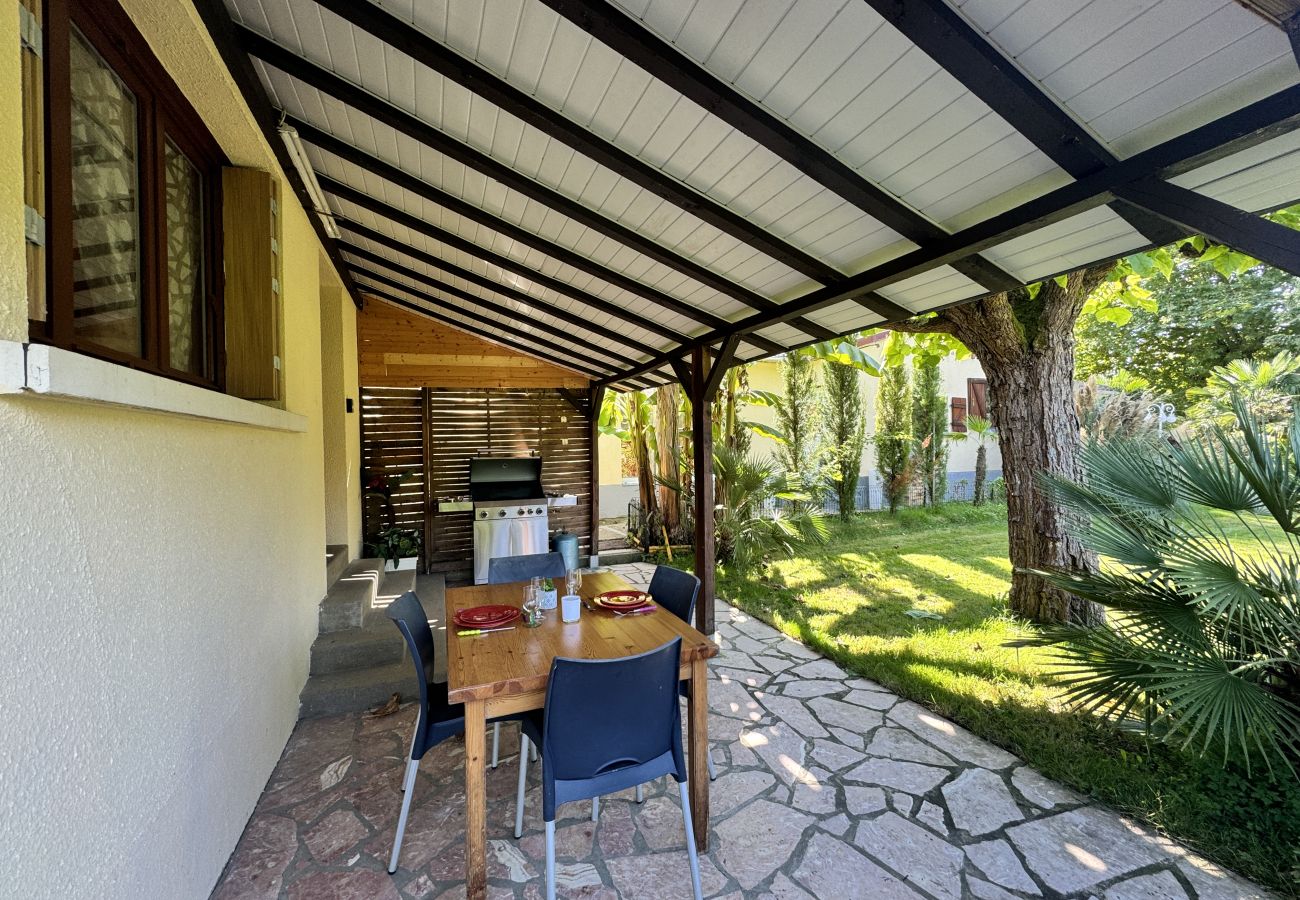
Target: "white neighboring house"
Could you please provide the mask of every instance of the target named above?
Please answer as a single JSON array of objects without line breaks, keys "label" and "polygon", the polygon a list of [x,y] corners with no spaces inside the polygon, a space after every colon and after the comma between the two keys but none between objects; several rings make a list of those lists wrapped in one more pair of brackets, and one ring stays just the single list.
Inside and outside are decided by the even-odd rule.
[{"label": "white neighboring house", "polygon": [[[953,499],[969,499],[972,494],[978,441],[965,430],[965,418],[972,414],[988,417],[985,374],[974,356],[960,360],[950,354],[940,364],[944,392],[948,398],[950,430],[956,434],[967,433],[967,438],[950,440],[948,466],[949,496]],[[622,448],[617,438],[604,434],[600,439],[601,515],[607,519],[626,515],[628,503],[637,497],[636,477],[626,478],[621,475]],[[858,500],[859,508],[880,508],[882,500],[881,480],[875,466],[874,436],[879,379],[863,375],[862,382],[867,441],[864,448]],[[750,388],[780,393],[783,389],[779,356],[752,363],[749,368]],[[996,438],[987,442],[988,482],[1000,476],[1001,460]],[[745,409],[745,419],[775,426],[775,410],[755,406]],[[883,354],[882,344],[889,334],[883,332],[860,342],[867,352],[879,360]],[[777,443],[771,439],[755,434],[752,447],[760,453],[777,454]]]}]

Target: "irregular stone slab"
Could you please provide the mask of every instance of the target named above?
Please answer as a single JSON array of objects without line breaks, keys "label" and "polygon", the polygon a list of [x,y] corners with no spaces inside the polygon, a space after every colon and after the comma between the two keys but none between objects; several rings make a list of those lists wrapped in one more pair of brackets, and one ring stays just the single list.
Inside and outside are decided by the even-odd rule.
[{"label": "irregular stone slab", "polygon": [[813,759],[831,771],[838,771],[863,760],[865,754],[847,747],[839,743],[827,740],[816,740],[813,744],[811,755]]},{"label": "irregular stone slab", "polygon": [[346,872],[330,871],[320,871],[298,879],[288,886],[285,896],[293,900],[304,900],[327,897],[337,900],[400,900],[400,896],[391,876],[384,872],[359,870]]},{"label": "irregular stone slab", "polygon": [[884,791],[877,787],[862,787],[850,785],[844,787],[847,811],[854,816],[864,816],[886,809],[886,797]]},{"label": "irregular stone slab", "polygon": [[809,841],[801,863],[793,876],[818,898],[836,898],[840,900],[914,900],[921,895],[879,866],[856,851],[848,844],[824,834],[817,834]]},{"label": "irregular stone slab", "polygon": [[1196,892],[1199,900],[1262,900],[1271,896],[1249,882],[1222,868],[1194,854],[1187,854],[1177,862],[1177,867],[1192,885]]},{"label": "irregular stone slab", "polygon": [[601,876],[594,866],[588,863],[561,863],[557,860],[555,868],[555,877],[557,892],[563,891],[576,893],[586,888],[593,888],[602,886]]},{"label": "irregular stone slab", "polygon": [[1104,900],[1188,900],[1188,895],[1176,878],[1168,870],[1152,874],[1140,876],[1117,883],[1106,890],[1103,895]]},{"label": "irregular stone slab", "polygon": [[928,826],[942,836],[946,837],[950,834],[945,818],[943,809],[934,803],[923,801],[920,809],[916,816],[917,820]]},{"label": "irregular stone slab", "polygon": [[872,758],[842,776],[847,780],[873,785],[884,786],[916,794],[925,794],[949,777],[948,770],[916,763],[879,758]]},{"label": "irregular stone slab", "polygon": [[764,654],[762,655],[757,655],[753,657],[754,662],[770,673],[777,673],[782,672],[796,664],[795,660],[785,657]]},{"label": "irregular stone slab", "polygon": [[367,829],[352,811],[340,809],[329,814],[304,834],[303,839],[314,858],[323,863],[333,863],[339,861],[342,854],[352,847],[368,834]]},{"label": "irregular stone slab", "polygon": [[747,655],[752,655],[764,652],[768,649],[767,645],[743,634],[740,634],[728,642],[731,649]]},{"label": "irregular stone slab", "polygon": [[714,667],[709,669],[711,679],[725,683],[729,681],[738,683],[750,688],[758,689],[764,687],[770,678],[767,673],[722,667]]},{"label": "irregular stone slab", "polygon": [[782,695],[800,698],[808,698],[844,692],[844,687],[841,682],[821,679],[801,680],[796,679],[782,688]]},{"label": "irregular stone slab", "polygon": [[869,754],[889,758],[942,766],[954,766],[955,762],[946,754],[925,743],[904,728],[888,726],[879,729],[874,733],[866,749]]},{"label": "irregular stone slab", "polygon": [[762,717],[762,710],[752,694],[741,684],[733,680],[727,680],[709,686],[709,711],[725,716],[750,720],[756,720]]},{"label": "irregular stone slab", "polygon": [[778,873],[773,880],[770,890],[759,896],[758,900],[817,900],[795,884],[784,874]]},{"label": "irregular stone slab", "polygon": [[855,834],[855,843],[871,856],[881,861],[904,876],[906,881],[938,897],[958,900],[961,896],[961,881],[960,874],[965,858],[962,851],[928,831],[892,812],[875,819],[860,823]]},{"label": "irregular stone slab", "polygon": [[842,837],[847,832],[851,825],[847,817],[842,813],[819,822],[819,827],[831,834]]},{"label": "irregular stone slab", "polygon": [[711,816],[719,819],[768,789],[776,783],[776,779],[766,771],[735,771],[722,774],[710,787],[709,795]]},{"label": "irregular stone slab", "polygon": [[1028,802],[1045,809],[1050,809],[1060,805],[1079,805],[1086,801],[1082,796],[1055,782],[1026,766],[1022,766],[1013,770],[1011,774],[1012,783]]},{"label": "irregular stone slab", "polygon": [[956,759],[986,768],[995,769],[1007,768],[1019,762],[1016,757],[975,736],[958,726],[917,704],[906,700],[894,706],[887,714],[888,718],[908,729],[928,743],[937,747]]},{"label": "irregular stone slab", "polygon": [[987,834],[1009,823],[1022,820],[1024,816],[1001,777],[985,769],[974,768],[962,772],[957,779],[943,787],[942,791],[947,807],[956,827],[975,836]]},{"label": "irregular stone slab", "polygon": [[889,794],[890,805],[899,813],[906,818],[913,818],[913,812],[916,808],[917,802],[917,798],[904,792],[898,791],[894,791]]},{"label": "irregular stone slab", "polygon": [[845,680],[845,686],[853,690],[858,690],[890,694],[894,692],[871,680],[859,677],[852,677]]},{"label": "irregular stone slab", "polygon": [[654,850],[665,850],[684,846],[685,835],[681,806],[665,794],[658,797],[647,799],[634,814],[637,830],[648,847]]},{"label": "irregular stone slab", "polygon": [[771,771],[788,784],[811,779],[805,766],[806,740],[783,724],[744,730],[739,739],[741,744],[758,755]]},{"label": "irregular stone slab", "polygon": [[782,638],[783,634],[769,624],[751,616],[743,615],[732,620],[732,625],[752,638],[762,641],[769,641]]},{"label": "irregular stone slab", "polygon": [[1113,813],[1094,807],[1085,807],[1008,828],[1006,833],[1024,858],[1028,867],[1052,889],[1065,893],[1080,891],[1166,859],[1167,855],[1152,836],[1129,824]]},{"label": "irregular stone slab", "polygon": [[807,647],[800,642],[783,634],[782,640],[775,644],[773,649],[783,654],[796,659],[813,660],[822,658],[819,653]]},{"label": "irregular stone slab", "polygon": [[760,798],[715,827],[718,838],[715,856],[722,868],[729,872],[745,890],[751,890],[784,864],[790,852],[798,843],[805,829],[814,821],[812,817],[785,805]]},{"label": "irregular stone slab", "polygon": [[856,749],[862,749],[865,745],[865,741],[862,735],[843,729],[833,727],[829,729],[834,737],[841,743],[849,747]]},{"label": "irregular stone slab", "polygon": [[261,897],[270,900],[279,896],[285,870],[298,852],[298,845],[295,821],[281,816],[262,815],[254,818],[248,825],[228,865],[228,870],[211,900],[256,900]]},{"label": "irregular stone slab", "polygon": [[824,679],[842,682],[845,676],[844,671],[836,664],[823,658],[818,657],[812,661],[806,663],[791,671],[795,676],[802,679]]},{"label": "irregular stone slab", "polygon": [[759,764],[759,758],[738,739],[726,745],[732,768],[755,766]]},{"label": "irregular stone slab", "polygon": [[826,697],[819,697],[808,701],[808,705],[822,722],[828,725],[837,726],[861,734],[880,726],[884,720],[880,712]]},{"label": "irregular stone slab", "polygon": [[762,671],[763,667],[756,663],[750,655],[734,649],[723,649],[713,660],[714,664],[725,667],[746,670]]},{"label": "irregular stone slab", "polygon": [[793,698],[761,694],[760,703],[792,729],[807,738],[828,737],[829,734],[822,725],[808,710],[802,701]]},{"label": "irregular stone slab", "polygon": [[838,800],[836,788],[827,781],[828,773],[822,770],[814,769],[809,772],[818,782],[813,784],[797,783],[792,787],[791,802],[795,807],[818,815],[823,815],[836,811]]},{"label": "irregular stone slab", "polygon": [[895,695],[887,693],[879,693],[870,691],[852,690],[843,697],[844,701],[876,710],[887,710],[897,703],[899,698]]},{"label": "irregular stone slab", "polygon": [[524,854],[513,842],[499,839],[488,840],[488,858],[498,863],[506,869],[510,881],[517,883],[524,883],[533,879],[537,874]]},{"label": "irregular stone slab", "polygon": [[963,846],[964,850],[971,861],[986,877],[1000,886],[1029,893],[1037,893],[1039,889],[1022,865],[1009,844],[1005,840],[996,839]]},{"label": "irregular stone slab", "polygon": [[[687,852],[683,850],[659,853],[644,853],[606,861],[606,867],[620,896],[625,900],[689,900],[693,895]],[[726,879],[705,855],[699,858],[702,890],[705,896],[716,894],[726,886]]]},{"label": "irregular stone slab", "polygon": [[973,876],[968,876],[967,880],[972,895],[980,900],[1020,900],[1017,896],[995,885]]}]

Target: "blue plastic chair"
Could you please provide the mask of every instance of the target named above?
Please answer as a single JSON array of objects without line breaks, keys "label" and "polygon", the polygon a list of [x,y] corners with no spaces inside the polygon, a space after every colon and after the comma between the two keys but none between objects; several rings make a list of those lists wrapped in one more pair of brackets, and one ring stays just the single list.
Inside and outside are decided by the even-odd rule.
[{"label": "blue plastic chair", "polygon": [[489,560],[488,577],[488,584],[500,584],[527,580],[535,577],[548,578],[564,578],[566,574],[565,562],[562,554],[558,552],[494,558]]},{"label": "blue plastic chair", "polygon": [[[567,573],[563,556],[560,552],[547,553],[493,558],[489,560],[488,575],[488,583],[493,585],[524,581],[534,577],[563,579]],[[491,759],[490,768],[498,768],[501,724],[499,720],[493,726]]]},{"label": "blue plastic chair", "polygon": [[681,638],[677,638],[663,646],[639,655],[607,660],[554,659],[551,667],[543,712],[524,718],[516,814],[516,837],[522,834],[527,751],[529,741],[541,745],[543,814],[545,830],[547,900],[555,900],[555,855],[554,840],[556,809],[562,803],[596,798],[671,774],[678,782],[695,900],[702,897],[688,790],[688,771],[682,745],[681,717],[678,690]]},{"label": "blue plastic chair", "polygon": [[[647,591],[657,604],[671,612],[688,625],[693,625],[695,607],[700,587],[700,580],[694,574],[668,566],[657,566]],[[717,779],[716,771],[710,754],[706,759],[710,781]],[[680,695],[688,698],[690,692],[688,682],[680,682]],[[637,803],[643,799],[638,791]]]},{"label": "blue plastic chair", "polygon": [[[435,658],[435,644],[427,615],[416,593],[408,591],[387,607],[387,614],[395,623],[405,640],[415,667],[419,693],[419,712],[412,738],[408,762],[401,789],[404,794],[393,848],[388,867],[390,873],[396,872],[415,780],[422,757],[434,746],[464,731],[464,710],[462,704],[449,704],[447,694],[447,684],[433,681]],[[520,719],[524,714],[516,714],[505,718]]]}]

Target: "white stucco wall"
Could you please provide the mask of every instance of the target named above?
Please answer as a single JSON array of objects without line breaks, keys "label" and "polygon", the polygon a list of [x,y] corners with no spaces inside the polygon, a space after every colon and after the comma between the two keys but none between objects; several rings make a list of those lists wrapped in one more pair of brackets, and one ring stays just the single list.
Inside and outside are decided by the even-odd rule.
[{"label": "white stucco wall", "polygon": [[[0,814],[0,896],[30,898],[202,898],[208,896],[294,725],[324,585],[324,525],[317,241],[305,214],[287,192],[283,210],[286,405],[308,420],[307,433],[284,432],[22,395],[0,395],[0,615],[5,623],[0,654]],[[127,0],[127,9],[236,163],[267,167],[272,159],[191,8],[175,0]],[[23,340],[25,328],[16,14],[11,6],[0,27],[0,110],[0,340]]]}]

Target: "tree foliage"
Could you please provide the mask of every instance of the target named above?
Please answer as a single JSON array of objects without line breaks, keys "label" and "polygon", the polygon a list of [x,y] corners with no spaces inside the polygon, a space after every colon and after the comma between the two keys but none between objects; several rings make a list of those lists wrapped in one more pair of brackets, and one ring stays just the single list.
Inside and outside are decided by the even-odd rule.
[{"label": "tree foliage", "polygon": [[[881,371],[877,400],[875,437],[876,463],[890,511],[894,512],[905,498],[912,475],[913,436],[912,431],[912,389],[909,363],[905,357],[896,364],[887,364]],[[888,338],[886,354],[887,360],[896,343],[904,341],[896,334]]]},{"label": "tree foliage", "polygon": [[990,440],[996,440],[997,432],[989,419],[976,415],[968,415],[966,422],[968,433],[977,443],[977,447],[974,474],[973,497],[973,504],[979,506],[986,500],[987,461],[987,445]]},{"label": "tree foliage", "polygon": [[813,496],[820,496],[824,486],[824,461],[821,442],[821,419],[823,410],[813,355],[795,352],[785,354],[780,363],[784,391],[773,400],[778,426],[783,439],[778,442],[778,459],[791,479],[798,482]]},{"label": "tree foliage", "polygon": [[1212,369],[1203,386],[1189,390],[1191,423],[1193,430],[1228,426],[1236,416],[1235,407],[1239,401],[1272,433],[1284,435],[1297,407],[1297,399],[1300,395],[1300,357],[1284,351],[1270,358],[1259,360],[1235,360]]},{"label": "tree foliage", "polygon": [[1106,306],[1107,317],[1082,315],[1076,328],[1077,344],[1076,370],[1079,377],[1104,376],[1123,371],[1144,378],[1156,393],[1168,397],[1184,413],[1190,404],[1189,391],[1201,386],[1214,368],[1235,359],[1253,359],[1287,350],[1300,353],[1300,279],[1267,266],[1256,266],[1237,274],[1223,275],[1209,263],[1184,259],[1174,264],[1167,282],[1157,273],[1143,281],[1152,296],[1140,306]]},{"label": "tree foliage", "polygon": [[915,367],[912,411],[913,467],[917,479],[922,489],[922,501],[932,507],[945,498],[947,486],[947,459],[948,413],[947,400],[944,394],[940,366],[941,359],[919,359]]},{"label": "tree foliage", "polygon": [[823,365],[823,393],[826,409],[824,418],[832,486],[838,501],[839,515],[842,520],[847,520],[855,509],[857,484],[861,473],[861,459],[865,438],[865,426],[861,388],[861,376],[858,368],[841,362],[829,361]]}]

